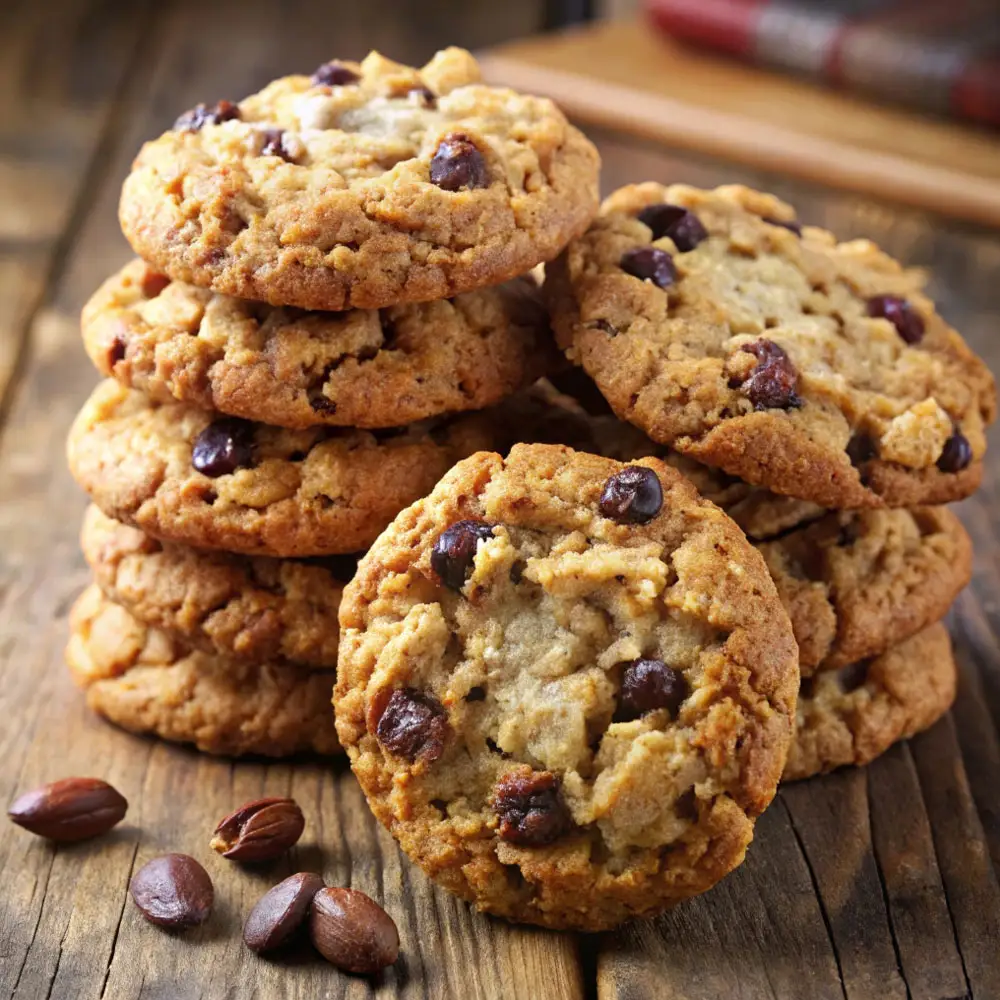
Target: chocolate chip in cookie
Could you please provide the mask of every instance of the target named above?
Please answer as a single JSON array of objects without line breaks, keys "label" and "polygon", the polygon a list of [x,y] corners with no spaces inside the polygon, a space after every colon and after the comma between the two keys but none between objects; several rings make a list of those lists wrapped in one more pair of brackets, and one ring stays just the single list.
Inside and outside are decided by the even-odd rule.
[{"label": "chocolate chip in cookie", "polygon": [[473,141],[466,136],[459,133],[452,133],[442,139],[430,163],[430,181],[441,189],[452,192],[484,188],[488,187],[490,183],[489,171],[482,153]]},{"label": "chocolate chip in cookie", "polygon": [[411,761],[421,761],[429,763],[441,757],[450,727],[445,709],[433,695],[411,688],[406,688],[393,691],[378,721],[375,734],[380,744],[391,753]]},{"label": "chocolate chip in cookie", "polygon": [[560,780],[550,772],[533,770],[526,765],[501,776],[495,787],[492,802],[494,811],[499,819],[499,834],[502,839],[521,846],[540,846],[551,843],[567,832],[572,826],[572,818],[560,795]]},{"label": "chocolate chip in cookie", "polygon": [[627,665],[623,674],[616,718],[626,722],[657,710],[666,709],[672,719],[676,716],[679,708],[688,693],[687,683],[682,672],[657,659],[637,659]]},{"label": "chocolate chip in cookie", "polygon": [[357,82],[360,78],[357,73],[337,60],[333,60],[318,67],[311,77],[311,82],[316,85],[335,86],[346,86]]},{"label": "chocolate chip in cookie", "polygon": [[893,295],[880,295],[869,299],[867,305],[868,315],[874,318],[882,318],[888,320],[896,329],[900,337],[908,344],[915,344],[921,341],[925,332],[925,323],[923,317],[908,300]]},{"label": "chocolate chip in cookie", "polygon": [[647,280],[665,290],[677,281],[677,272],[670,254],[658,248],[652,247],[642,247],[628,251],[621,256],[620,265],[625,272],[643,281]]},{"label": "chocolate chip in cookie", "polygon": [[972,450],[968,440],[961,432],[955,431],[950,438],[946,441],[941,454],[937,462],[937,467],[942,471],[948,473],[956,473],[966,468],[972,460]]},{"label": "chocolate chip in cookie", "polygon": [[285,130],[279,129],[267,129],[262,134],[263,141],[260,152],[260,156],[276,156],[288,162],[294,162],[296,157],[287,140],[287,134]]},{"label": "chocolate chip in cookie", "polygon": [[708,237],[708,232],[694,213],[680,206],[668,204],[653,204],[639,212],[638,219],[650,228],[655,241],[665,236],[671,238],[678,250],[684,252],[691,250]]},{"label": "chocolate chip in cookie", "polygon": [[797,220],[784,220],[772,217],[764,216],[763,221],[770,225],[780,227],[790,231],[799,236],[802,236],[802,226]]},{"label": "chocolate chip in cookie", "polygon": [[663,501],[662,487],[654,471],[642,466],[627,466],[607,480],[599,502],[599,510],[605,516],[620,523],[644,524],[653,519],[660,511]]},{"label": "chocolate chip in cookie", "polygon": [[208,425],[195,439],[192,450],[192,464],[196,470],[211,478],[235,473],[238,469],[252,466],[254,458],[253,424],[238,418],[221,418]]},{"label": "chocolate chip in cookie", "polygon": [[241,116],[238,105],[228,100],[222,100],[213,105],[199,104],[179,117],[174,124],[174,131],[198,131],[207,125],[216,125],[229,120],[239,120]]},{"label": "chocolate chip in cookie", "polygon": [[473,566],[479,542],[493,536],[493,525],[470,519],[457,522],[441,533],[434,546],[431,555],[431,565],[445,586],[455,590],[461,590]]}]

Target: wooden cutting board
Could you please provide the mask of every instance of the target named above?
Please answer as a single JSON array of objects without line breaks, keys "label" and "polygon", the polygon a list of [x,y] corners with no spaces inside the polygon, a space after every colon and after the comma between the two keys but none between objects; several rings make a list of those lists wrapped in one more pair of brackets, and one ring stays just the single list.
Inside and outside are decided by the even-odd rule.
[{"label": "wooden cutting board", "polygon": [[642,21],[603,23],[520,41],[491,50],[482,59],[487,79],[553,97],[582,125],[600,125],[771,171],[988,224],[1000,225],[1000,134],[862,100],[794,77],[778,74],[683,46],[666,38]]}]

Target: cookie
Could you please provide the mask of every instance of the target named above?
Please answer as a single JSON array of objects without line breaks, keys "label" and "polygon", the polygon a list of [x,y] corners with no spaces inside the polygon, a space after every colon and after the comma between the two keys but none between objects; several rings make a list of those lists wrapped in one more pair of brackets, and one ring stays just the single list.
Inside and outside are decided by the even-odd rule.
[{"label": "cookie", "polygon": [[68,458],[73,475],[106,515],[162,540],[252,555],[297,557],[356,552],[368,546],[401,509],[426,493],[455,461],[490,445],[489,416],[475,414],[384,432],[320,427],[296,431],[225,417],[179,403],[160,403],[110,380],[99,385],[78,416],[69,435]]},{"label": "cookie", "polygon": [[652,458],[631,466],[558,446],[518,445],[506,459],[485,452],[457,464],[426,499],[403,511],[363,558],[341,601],[341,644],[335,700],[338,733],[374,813],[429,876],[481,909],[514,920],[552,927],[597,930],[652,913],[707,889],[741,862],[757,816],[772,799],[790,740],[798,673],[792,631],[762,560],[732,521],[668,466]]},{"label": "cookie", "polygon": [[557,358],[536,284],[529,277],[436,302],[340,313],[305,312],[237,299],[156,275],[143,261],[134,261],[104,283],[83,311],[83,337],[89,355],[100,371],[163,402],[175,399],[226,414],[285,427],[304,428],[322,424],[368,428],[392,427],[446,413],[484,408],[532,382],[552,367]]},{"label": "cookie", "polygon": [[249,754],[283,757],[310,751],[325,755],[340,752],[328,703],[335,675],[331,672],[305,671],[291,667],[240,663],[188,650],[161,631],[142,625],[122,608],[108,601],[94,585],[80,596],[71,614],[71,635],[65,656],[73,678],[85,690],[88,706],[112,722],[135,733],[152,734],[174,742],[191,743],[204,752],[234,756]]},{"label": "cookie", "polygon": [[357,569],[354,556],[319,557],[312,560],[280,560],[200,550],[160,541],[105,516],[96,506],[86,512],[81,537],[82,548],[96,580],[105,595],[144,624],[163,631],[188,646],[218,656],[247,663],[295,666],[327,670],[336,668],[339,630],[337,616],[343,587]]},{"label": "cookie", "polygon": [[972,542],[957,516],[944,507],[834,511],[750,485],[653,442],[635,428],[611,416],[593,416],[543,382],[507,405],[512,411],[521,399],[514,424],[524,439],[561,443],[626,462],[654,455],[690,478],[701,494],[722,508],[746,533],[763,556],[793,625],[802,675],[838,668],[882,652],[940,619],[972,576]]},{"label": "cookie", "polygon": [[845,766],[868,764],[899,740],[906,739],[929,727],[949,709],[956,694],[957,670],[946,628],[938,622],[874,659],[804,680],[798,701],[797,730],[782,780],[797,780]]},{"label": "cookie", "polygon": [[310,309],[379,308],[399,303],[437,300],[513,278],[550,259],[587,226],[597,209],[599,157],[594,147],[549,100],[481,84],[477,62],[464,50],[449,48],[418,70],[397,64],[373,52],[361,63],[331,62],[306,75],[281,78],[243,101],[201,105],[179,118],[172,129],[142,148],[124,185],[119,210],[122,229],[138,254],[169,277],[239,297]]},{"label": "cookie", "polygon": [[655,440],[752,483],[830,508],[938,504],[969,495],[981,481],[985,425],[995,418],[996,398],[992,375],[924,295],[922,272],[904,269],[867,240],[839,243],[828,231],[796,223],[792,208],[771,196],[733,186],[706,192],[679,185],[644,184],[623,188],[608,198],[592,228],[547,269],[546,289],[558,341],[570,358],[592,377],[618,416],[635,424]]}]

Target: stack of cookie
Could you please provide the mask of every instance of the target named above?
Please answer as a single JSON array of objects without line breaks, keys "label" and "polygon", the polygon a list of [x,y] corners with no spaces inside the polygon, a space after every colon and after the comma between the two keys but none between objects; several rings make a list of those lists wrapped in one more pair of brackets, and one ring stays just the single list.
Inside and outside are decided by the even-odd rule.
[{"label": "stack of cookie", "polygon": [[106,379],[87,402],[71,430],[68,462],[93,502],[84,522],[83,547],[96,581],[74,608],[68,662],[94,709],[123,726],[222,753],[282,755],[338,749],[329,706],[338,648],[337,607],[361,553],[402,509],[426,494],[457,460],[495,444],[502,419],[490,408],[545,373],[557,356],[531,270],[583,232],[596,212],[598,159],[594,148],[548,101],[482,85],[469,53],[449,48],[418,71],[372,54],[361,63],[330,62],[310,75],[283,78],[241,102],[200,105],[143,148],[123,189],[120,222],[139,258],[107,280],[83,311],[83,335],[88,354]]},{"label": "stack of cookie", "polygon": [[800,224],[789,204],[735,185],[709,192],[649,183],[623,188],[608,198],[592,228],[547,269],[546,293],[559,344],[583,371],[561,383],[590,412],[589,449],[624,459],[656,453],[680,469],[737,521],[764,557],[796,632],[802,678],[797,711],[797,732],[783,776],[789,780],[871,760],[896,742],[933,724],[955,698],[956,668],[941,618],[971,575],[971,543],[958,518],[942,504],[970,495],[981,479],[985,427],[997,414],[992,375],[923,294],[924,274],[904,269],[867,240],[840,243],[823,229]]}]

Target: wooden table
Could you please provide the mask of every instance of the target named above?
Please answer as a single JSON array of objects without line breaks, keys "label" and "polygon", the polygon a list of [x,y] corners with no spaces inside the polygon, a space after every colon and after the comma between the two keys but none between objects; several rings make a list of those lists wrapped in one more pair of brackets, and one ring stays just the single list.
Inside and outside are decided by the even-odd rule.
[{"label": "wooden table", "polygon": [[[427,882],[374,823],[345,765],[233,763],[121,733],[90,715],[61,664],[68,607],[88,578],[75,539],[85,501],[70,481],[62,455],[67,424],[96,379],[78,343],[77,311],[98,282],[128,256],[114,219],[118,186],[139,143],[197,100],[242,95],[277,73],[376,44],[403,58],[418,58],[451,38],[482,45],[510,29],[504,18],[535,15],[515,4],[498,14],[434,8],[393,20],[376,0],[354,15],[328,5],[147,2],[116,6],[96,0],[68,0],[57,18],[46,4],[10,0],[0,11],[0,714],[0,798],[71,773],[103,776],[131,802],[127,822],[105,840],[59,849],[5,824],[0,827],[0,998],[206,998],[346,997],[521,998],[525,1000],[779,998],[790,1000],[1000,997],[1000,739],[1000,543],[1000,441],[995,433],[984,488],[959,510],[977,543],[976,577],[949,619],[963,674],[955,710],[929,731],[868,767],[785,788],[762,819],[745,865],[710,893],[655,921],[594,938],[543,932],[482,918]],[[800,214],[847,237],[868,233],[901,258],[934,268],[933,290],[944,312],[1000,370],[1000,235],[712,162],[698,161],[606,133],[595,135],[605,159],[605,185],[649,177],[709,184],[738,178],[768,186],[798,202]],[[306,957],[284,966],[260,960],[241,947],[241,919],[266,887],[297,869],[321,870],[330,883],[354,885],[382,901],[400,925],[403,960],[373,986]],[[133,868],[164,850],[189,852],[206,863],[217,885],[218,909],[206,927],[179,938],[146,925],[126,895]],[[245,871],[213,855],[206,845],[213,824],[234,805],[262,794],[293,794],[308,815],[307,835],[289,860],[262,871]]]}]

